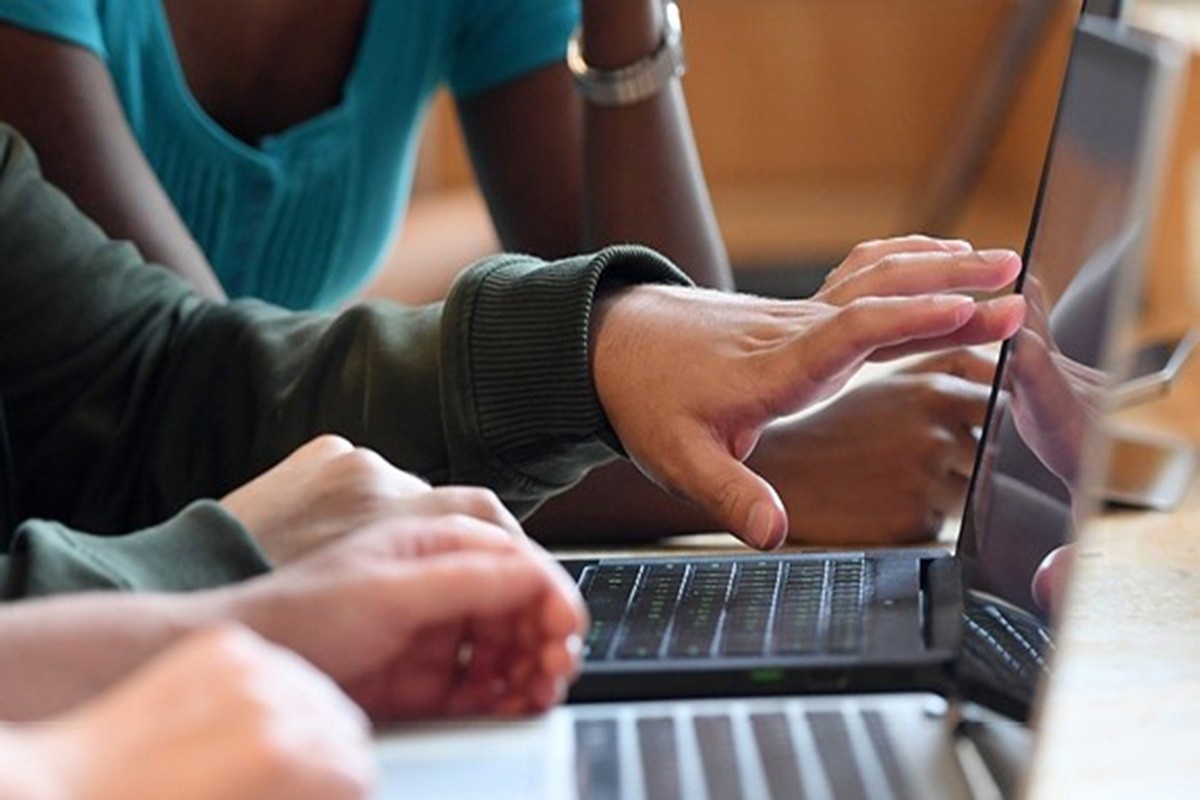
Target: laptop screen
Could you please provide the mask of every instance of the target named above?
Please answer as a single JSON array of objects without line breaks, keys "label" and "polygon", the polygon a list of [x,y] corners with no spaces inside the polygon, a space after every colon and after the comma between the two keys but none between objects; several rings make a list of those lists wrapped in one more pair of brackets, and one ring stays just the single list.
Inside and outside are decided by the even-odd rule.
[{"label": "laptop screen", "polygon": [[1121,17],[1123,4],[1122,0],[1085,0],[1083,7],[1083,13],[1114,19],[1118,19]]},{"label": "laptop screen", "polygon": [[1125,36],[1119,45],[1103,34],[1115,26],[1084,17],[1077,32],[1061,98],[1055,130],[1026,249],[1021,285],[1029,310],[1025,327],[1002,348],[991,409],[966,505],[958,549],[970,586],[1035,611],[1030,589],[1032,575],[1045,554],[1070,538],[1074,519],[1086,507],[1083,458],[1086,435],[1100,411],[1106,387],[1112,385],[1112,335],[1132,310],[1148,203],[1156,171],[1150,161],[1162,147],[1154,135],[1160,96],[1159,65],[1152,42]]}]

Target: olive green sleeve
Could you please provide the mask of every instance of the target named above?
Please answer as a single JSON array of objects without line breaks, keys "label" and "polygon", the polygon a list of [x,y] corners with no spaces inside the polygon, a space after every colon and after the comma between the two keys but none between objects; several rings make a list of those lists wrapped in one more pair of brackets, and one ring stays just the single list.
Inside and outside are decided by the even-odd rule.
[{"label": "olive green sleeve", "polygon": [[593,391],[588,365],[587,334],[593,296],[606,281],[687,283],[682,273],[650,250],[627,246],[550,264],[517,255],[487,260],[466,271],[443,306],[408,309],[384,303],[365,304],[334,315],[289,313],[251,300],[221,305],[202,301],[167,271],[145,265],[132,247],[112,243],[40,177],[26,144],[0,131],[0,319],[0,390],[8,407],[19,515],[58,519],[103,534],[152,525],[198,498],[219,496],[272,465],[317,433],[339,433],[435,483],[462,482],[486,484],[521,514],[578,479],[586,469],[614,456],[615,442]]},{"label": "olive green sleeve", "polygon": [[71,530],[56,522],[28,521],[17,528],[8,552],[0,557],[0,589],[5,600],[70,592],[111,589],[153,591],[185,591],[214,587],[253,577],[270,569],[267,559],[241,525],[217,503],[200,500],[159,526],[120,536],[96,536]]}]

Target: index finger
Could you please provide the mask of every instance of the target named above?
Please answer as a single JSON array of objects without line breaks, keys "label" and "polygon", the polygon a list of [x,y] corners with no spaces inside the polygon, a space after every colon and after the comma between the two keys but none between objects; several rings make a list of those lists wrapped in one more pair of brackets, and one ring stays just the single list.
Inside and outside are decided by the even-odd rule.
[{"label": "index finger", "polygon": [[843,305],[859,297],[928,294],[938,292],[971,291],[995,291],[1009,285],[1019,274],[1021,263],[1018,254],[1008,250],[989,250],[969,253],[938,252],[893,254],[836,281],[822,289],[819,297],[822,301],[836,305]]},{"label": "index finger", "polygon": [[[881,351],[895,350],[927,340],[941,340],[960,329],[972,319],[976,305],[971,298],[958,295],[933,295],[914,297],[880,297],[860,298],[830,317],[796,342],[803,347],[809,377],[814,383],[802,399],[806,402],[826,388],[824,384],[844,375]],[[786,408],[781,411],[788,414],[798,408]]]},{"label": "index finger", "polygon": [[870,358],[875,361],[884,361],[933,350],[989,343],[1009,338],[1019,330],[1025,315],[1025,301],[1021,295],[1008,295],[993,300],[977,303],[970,319],[963,326],[943,336],[901,343],[877,350]]}]

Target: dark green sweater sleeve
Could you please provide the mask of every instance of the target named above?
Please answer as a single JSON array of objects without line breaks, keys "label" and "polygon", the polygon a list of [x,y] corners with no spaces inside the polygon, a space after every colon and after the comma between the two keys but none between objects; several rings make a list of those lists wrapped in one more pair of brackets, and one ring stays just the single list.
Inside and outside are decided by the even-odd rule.
[{"label": "dark green sweater sleeve", "polygon": [[120,536],[97,536],[74,531],[56,522],[28,521],[17,528],[8,552],[0,557],[0,588],[4,600],[92,590],[187,591],[214,587],[253,577],[270,569],[266,557],[238,522],[216,502],[199,500],[161,525]]},{"label": "dark green sweater sleeve", "polygon": [[0,384],[9,416],[19,515],[64,520],[74,526],[106,534],[152,525],[197,498],[219,496],[265,469],[317,434],[331,431],[379,451],[394,463],[435,483],[460,482],[488,485],[520,514],[579,479],[585,470],[613,456],[615,443],[590,383],[587,348],[589,317],[595,292],[605,281],[686,283],[686,278],[665,260],[644,248],[623,247],[551,264],[527,257],[504,256],[475,265],[460,279],[444,306],[409,309],[376,302],[333,315],[289,313],[251,300],[220,305],[202,301],[169,272],[145,265],[132,247],[112,243],[41,179],[26,144],[0,131]]}]

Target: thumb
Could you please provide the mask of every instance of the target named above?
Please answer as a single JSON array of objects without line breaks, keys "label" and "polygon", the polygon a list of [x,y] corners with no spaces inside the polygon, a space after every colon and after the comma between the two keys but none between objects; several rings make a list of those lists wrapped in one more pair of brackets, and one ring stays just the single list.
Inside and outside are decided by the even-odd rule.
[{"label": "thumb", "polygon": [[677,475],[669,477],[670,483],[691,500],[701,506],[722,526],[751,546],[765,550],[775,549],[785,541],[788,530],[788,519],[782,502],[771,485],[734,457],[716,441],[710,439],[706,444],[689,448],[683,453],[682,466]]}]

